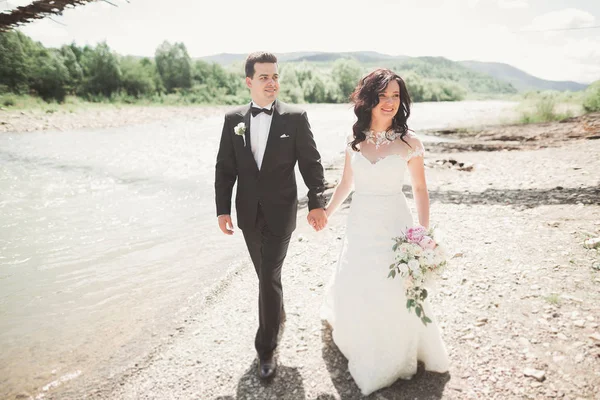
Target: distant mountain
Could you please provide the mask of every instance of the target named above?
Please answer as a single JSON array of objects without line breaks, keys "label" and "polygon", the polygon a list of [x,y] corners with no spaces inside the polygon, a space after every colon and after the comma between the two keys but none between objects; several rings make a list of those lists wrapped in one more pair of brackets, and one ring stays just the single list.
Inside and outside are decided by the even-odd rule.
[{"label": "distant mountain", "polygon": [[[220,53],[215,55],[200,57],[198,59],[208,62],[212,62],[223,65],[229,65],[236,62],[242,62],[247,58],[247,54]],[[288,62],[288,61],[310,56],[315,56],[322,53],[318,52],[292,52],[290,53],[276,53],[279,62]]]},{"label": "distant mountain", "polygon": [[488,74],[476,71],[451,60],[441,57],[406,57],[402,59],[393,59],[386,62],[381,66],[387,67],[395,71],[404,76],[408,77],[411,73],[426,79],[435,80],[440,80],[450,82],[455,82],[467,89],[469,92],[482,94],[497,93],[516,93],[517,91],[510,83],[496,78]]},{"label": "distant mountain", "polygon": [[334,61],[340,58],[353,58],[360,62],[371,62],[383,60],[399,59],[408,58],[405,56],[396,57],[385,54],[369,51],[361,51],[357,52],[349,52],[327,53],[320,53],[305,55],[288,61],[293,62],[298,62],[302,61],[315,62],[329,62]]},{"label": "distant mountain", "polygon": [[228,65],[238,61],[242,61],[246,58],[246,54],[221,53],[213,55],[196,58],[203,61],[210,62],[223,65]]},{"label": "distant mountain", "polygon": [[458,63],[473,70],[487,74],[501,80],[511,83],[518,91],[535,90],[579,91],[585,89],[588,85],[570,81],[551,81],[538,78],[529,74],[510,65],[502,63],[471,61],[460,61]]},{"label": "distant mountain", "polygon": [[[369,51],[361,51],[357,52],[341,52],[337,53],[323,52],[301,52],[279,53],[275,53],[280,62],[298,62],[302,61],[315,62],[323,62],[334,61],[340,58],[353,58],[360,62],[370,62],[380,60],[386,60],[398,58],[390,55]],[[221,53],[214,55],[202,57],[198,59],[209,62],[213,62],[224,65],[228,65],[235,62],[244,61],[248,54],[241,54]],[[404,58],[402,55],[400,58]]]},{"label": "distant mountain", "polygon": [[[423,57],[393,56],[372,51],[342,52],[307,52],[276,53],[279,62],[287,62],[330,63],[342,58],[353,58],[366,67],[372,67],[379,66],[392,68],[403,74],[411,70],[424,78],[448,80],[457,82],[475,93],[515,93],[516,91],[539,90],[575,91],[584,90],[588,85],[570,81],[551,81],[538,78],[510,65],[501,63],[473,61],[461,61],[457,62],[441,57]],[[244,61],[248,54],[240,54],[223,53],[199,58],[204,61],[227,65]]]}]

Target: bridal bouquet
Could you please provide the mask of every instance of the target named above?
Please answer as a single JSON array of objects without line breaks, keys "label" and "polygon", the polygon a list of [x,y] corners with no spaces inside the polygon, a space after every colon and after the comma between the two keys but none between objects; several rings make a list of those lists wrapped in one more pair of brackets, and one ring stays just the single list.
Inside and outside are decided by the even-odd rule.
[{"label": "bridal bouquet", "polygon": [[428,295],[425,285],[434,273],[439,273],[446,264],[446,254],[443,246],[436,241],[436,234],[434,229],[428,229],[419,225],[410,228],[399,237],[393,238],[394,242],[393,249],[395,253],[395,262],[390,267],[388,278],[394,278],[398,275],[405,278],[407,302],[406,306],[409,312],[414,308],[417,316],[426,325],[432,321],[425,314],[423,303]]}]

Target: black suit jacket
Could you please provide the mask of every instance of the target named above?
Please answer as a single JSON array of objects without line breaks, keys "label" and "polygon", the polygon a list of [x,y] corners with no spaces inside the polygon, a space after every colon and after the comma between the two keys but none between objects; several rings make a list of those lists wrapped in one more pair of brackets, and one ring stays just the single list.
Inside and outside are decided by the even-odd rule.
[{"label": "black suit jacket", "polygon": [[[276,100],[268,138],[260,171],[257,166],[251,150],[250,133],[250,105],[243,106],[226,114],[216,163],[215,186],[217,215],[231,214],[231,202],[233,186],[237,179],[236,209],[239,229],[255,228],[258,205],[260,204],[268,227],[273,233],[282,235],[289,234],[296,228],[297,206],[297,189],[294,168],[297,161],[304,181],[308,189],[308,209],[323,208],[325,204],[323,193],[325,186],[324,176],[321,158],[316,146],[305,111]],[[246,146],[242,137],[235,134],[234,129],[242,121],[246,127],[245,136]]]}]

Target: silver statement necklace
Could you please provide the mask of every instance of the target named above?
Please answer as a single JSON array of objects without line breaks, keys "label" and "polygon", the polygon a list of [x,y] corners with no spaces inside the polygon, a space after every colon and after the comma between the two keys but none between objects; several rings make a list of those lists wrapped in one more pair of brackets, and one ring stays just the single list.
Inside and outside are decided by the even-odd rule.
[{"label": "silver statement necklace", "polygon": [[392,132],[388,134],[389,131],[385,131],[375,132],[373,130],[365,131],[366,139],[367,143],[374,144],[377,151],[380,146],[389,144],[401,135],[396,132]]}]

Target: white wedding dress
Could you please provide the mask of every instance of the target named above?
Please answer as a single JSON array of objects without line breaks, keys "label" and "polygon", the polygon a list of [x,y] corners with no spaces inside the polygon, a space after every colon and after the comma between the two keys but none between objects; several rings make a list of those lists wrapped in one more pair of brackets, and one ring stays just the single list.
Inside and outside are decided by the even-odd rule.
[{"label": "white wedding dress", "polygon": [[428,301],[424,305],[425,312],[434,321],[426,326],[412,313],[408,313],[402,277],[388,278],[389,267],[394,261],[392,238],[398,236],[400,232],[413,225],[413,219],[405,197],[402,192],[403,182],[408,162],[423,162],[424,149],[416,136],[409,134],[404,138],[412,148],[395,136],[391,142],[379,133],[374,139],[360,143],[360,152],[355,152],[349,147],[355,189],[347,222],[346,232],[337,266],[327,289],[325,301],[321,311],[321,317],[329,322],[333,330],[333,341],[348,360],[348,369],[364,396],[392,384],[398,379],[408,379],[416,373],[418,360],[423,362],[427,371],[446,372],[449,366],[448,354]]}]

